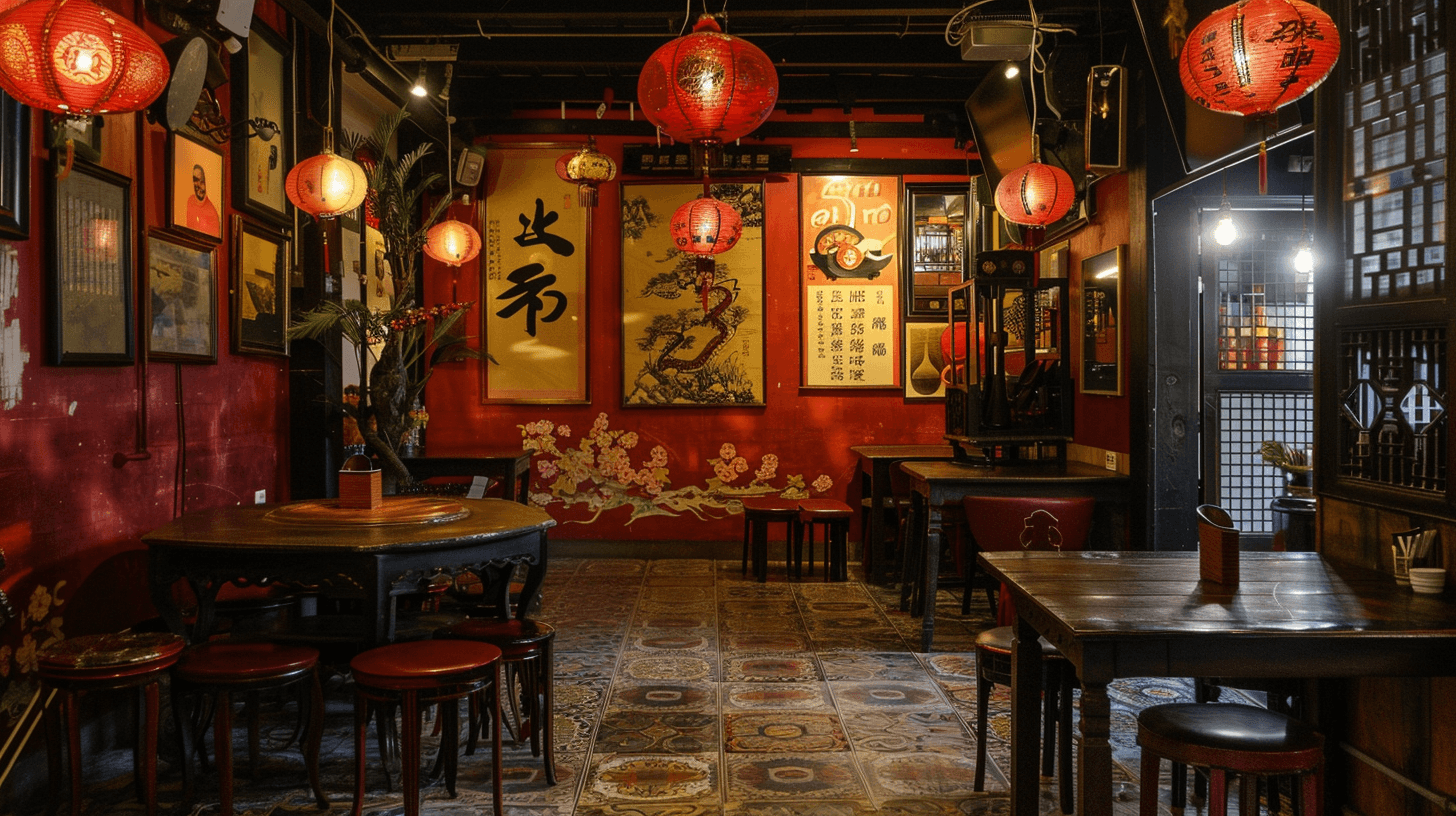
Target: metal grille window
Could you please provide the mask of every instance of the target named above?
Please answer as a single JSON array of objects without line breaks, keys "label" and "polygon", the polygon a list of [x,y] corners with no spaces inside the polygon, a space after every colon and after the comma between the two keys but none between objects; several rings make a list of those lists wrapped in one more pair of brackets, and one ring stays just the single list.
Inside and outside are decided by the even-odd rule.
[{"label": "metal grille window", "polygon": [[1445,404],[1448,400],[1446,380],[1446,333],[1443,327],[1417,327],[1396,329],[1342,332],[1340,363],[1340,470],[1342,476],[1427,491],[1442,492],[1446,486]]},{"label": "metal grille window", "polygon": [[1304,234],[1301,230],[1278,230],[1268,229],[1255,240],[1245,241],[1241,247],[1221,255],[1217,261],[1218,289],[1218,365],[1221,370],[1279,370],[1309,372],[1313,370],[1313,296],[1312,275],[1294,272],[1293,257]]},{"label": "metal grille window", "polygon": [[1297,449],[1314,447],[1313,398],[1311,393],[1278,393],[1226,391],[1219,394],[1219,470],[1218,503],[1227,510],[1241,531],[1251,536],[1272,536],[1274,531],[1270,502],[1284,492],[1285,481],[1282,471],[1265,463],[1260,454],[1260,448],[1267,439],[1281,441]]}]

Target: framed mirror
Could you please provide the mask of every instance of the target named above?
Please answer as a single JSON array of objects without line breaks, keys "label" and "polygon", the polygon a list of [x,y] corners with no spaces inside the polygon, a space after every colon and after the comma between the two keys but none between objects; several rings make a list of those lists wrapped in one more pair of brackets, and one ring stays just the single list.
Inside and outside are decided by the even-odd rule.
[{"label": "framed mirror", "polygon": [[903,250],[903,288],[905,292],[905,315],[910,318],[946,318],[948,290],[964,281],[967,258],[971,254],[968,243],[971,232],[971,196],[967,185],[906,185],[903,232],[909,244]]},{"label": "framed mirror", "polygon": [[1080,380],[1082,393],[1120,396],[1122,392],[1121,313],[1121,282],[1125,264],[1125,244],[1083,260],[1081,267],[1081,316],[1082,334]]}]

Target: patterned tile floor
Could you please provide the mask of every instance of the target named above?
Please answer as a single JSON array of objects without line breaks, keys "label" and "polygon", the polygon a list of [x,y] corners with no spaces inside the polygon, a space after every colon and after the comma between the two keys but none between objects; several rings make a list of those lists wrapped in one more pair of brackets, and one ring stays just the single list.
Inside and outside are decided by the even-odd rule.
[{"label": "patterned tile floor", "polygon": [[[539,617],[557,627],[556,702],[557,786],[546,786],[541,762],[523,746],[507,746],[505,794],[507,816],[856,816],[860,814],[1006,814],[1010,693],[999,687],[993,695],[985,792],[974,792],[974,635],[990,622],[982,600],[961,617],[958,594],[941,593],[935,652],[914,653],[920,622],[897,611],[899,592],[858,582],[824,583],[821,576],[790,582],[776,563],[766,585],[743,578],[738,563],[693,560],[557,559],[550,568]],[[314,812],[296,749],[268,751],[255,779],[241,766],[247,750],[238,727],[239,777],[235,790],[238,812],[256,816]],[[1113,734],[1120,816],[1135,814],[1137,753],[1133,740],[1136,711],[1149,704],[1191,699],[1191,685],[1184,681],[1132,680],[1113,688]],[[337,812],[350,806],[352,787],[350,689],[336,677],[330,697],[323,752],[324,788]],[[489,762],[479,756],[462,758],[457,798],[449,799],[442,784],[427,788],[423,813],[432,816],[491,813]],[[131,794],[128,753],[111,751],[118,774],[107,783],[88,782],[88,813],[139,813]],[[183,808],[178,780],[164,749],[160,799],[165,812],[217,813],[216,775],[202,777],[196,807]],[[365,814],[391,816],[402,812],[399,794],[387,792],[372,753]],[[1042,781],[1042,814],[1058,814],[1055,780]],[[87,780],[106,776],[88,763]],[[293,723],[284,721],[274,731],[287,734]]]}]

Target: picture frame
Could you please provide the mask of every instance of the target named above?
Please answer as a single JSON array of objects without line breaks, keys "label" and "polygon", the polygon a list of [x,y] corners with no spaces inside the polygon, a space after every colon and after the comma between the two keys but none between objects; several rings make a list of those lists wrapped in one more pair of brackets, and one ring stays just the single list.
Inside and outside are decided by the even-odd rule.
[{"label": "picture frame", "polygon": [[168,136],[167,190],[166,197],[167,227],[175,233],[215,245],[222,240],[223,230],[218,191],[223,190],[224,166],[222,153],[211,146],[178,132],[171,132]]},{"label": "picture frame", "polygon": [[289,348],[286,333],[289,322],[289,288],[287,277],[291,252],[291,234],[276,226],[257,223],[234,213],[232,220],[231,284],[230,288],[232,349],[235,353],[287,356]]},{"label": "picture frame", "polygon": [[232,141],[232,202],[235,209],[282,227],[290,226],[290,206],[284,187],[287,172],[293,165],[292,145],[293,137],[293,91],[291,49],[286,40],[270,30],[255,17],[243,49],[233,55],[230,82],[232,89],[231,109],[235,122],[265,120],[277,126],[273,136],[266,140],[258,135]]},{"label": "picture frame", "polygon": [[1038,280],[1057,279],[1065,280],[1068,276],[1070,251],[1070,242],[1065,240],[1044,247],[1038,250]]},{"label": "picture frame", "polygon": [[896,236],[901,227],[901,181],[899,176],[800,175],[801,386],[807,388],[901,388],[901,245]]},{"label": "picture frame", "polygon": [[0,140],[0,238],[25,241],[29,236],[31,133],[31,108],[0,91]]},{"label": "picture frame", "polygon": [[966,185],[906,183],[905,187],[904,222],[901,232],[902,237],[904,312],[906,319],[942,317],[946,312],[948,290],[964,281],[970,258],[976,206],[970,188]]},{"label": "picture frame", "polygon": [[482,238],[480,315],[484,348],[496,361],[482,360],[482,404],[590,404],[588,271],[591,208],[581,206],[572,187],[562,185],[555,171],[557,159],[580,148],[580,143],[525,143],[518,145],[493,145],[487,155]]},{"label": "picture frame", "polygon": [[147,295],[146,322],[148,326],[147,356],[150,360],[211,363],[217,360],[217,279],[215,246],[208,242],[158,229],[149,230],[146,243]]},{"label": "picture frame", "polygon": [[622,183],[622,407],[754,407],[766,404],[766,366],[764,241],[765,205],[761,181],[712,183],[711,195],[734,206],[742,221],[742,234],[732,248],[713,257],[713,281],[705,294],[694,255],[678,250],[670,233],[670,222],[678,207],[702,195],[701,183]]},{"label": "picture frame", "polygon": [[1122,396],[1122,334],[1120,320],[1122,309],[1122,281],[1126,263],[1126,245],[1120,245],[1083,260],[1081,266],[1081,344],[1079,374],[1080,391],[1085,394]]},{"label": "picture frame", "polygon": [[942,350],[941,338],[949,326],[948,321],[930,322],[907,321],[904,325],[904,396],[907,401],[928,401],[945,399],[945,383],[941,376],[946,364]]},{"label": "picture frame", "polygon": [[65,179],[56,177],[65,160],[53,150],[50,166],[47,242],[48,266],[48,362],[61,366],[131,365],[135,358],[135,306],[131,219],[131,179],[107,169],[82,161],[74,161]]}]

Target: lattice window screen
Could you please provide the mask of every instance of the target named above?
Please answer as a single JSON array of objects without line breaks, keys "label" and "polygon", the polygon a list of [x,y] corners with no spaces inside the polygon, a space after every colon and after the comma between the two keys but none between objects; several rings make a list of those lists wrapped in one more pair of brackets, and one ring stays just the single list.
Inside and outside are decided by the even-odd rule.
[{"label": "lattice window screen", "polygon": [[1218,503],[1227,510],[1241,531],[1252,536],[1273,536],[1273,517],[1269,502],[1284,492],[1285,480],[1281,471],[1263,462],[1259,450],[1265,440],[1279,440],[1295,448],[1313,448],[1313,398],[1311,393],[1286,393],[1225,391],[1219,394],[1219,470]]},{"label": "lattice window screen", "polygon": [[1340,339],[1340,475],[1423,491],[1444,492],[1446,488],[1446,415],[1447,395],[1446,332],[1443,326],[1343,332]]},{"label": "lattice window screen", "polygon": [[1218,365],[1221,370],[1277,370],[1309,372],[1313,370],[1313,276],[1292,271],[1292,258],[1304,234],[1302,230],[1268,230],[1261,232],[1258,240],[1250,240],[1220,256],[1217,261],[1218,289]]}]

